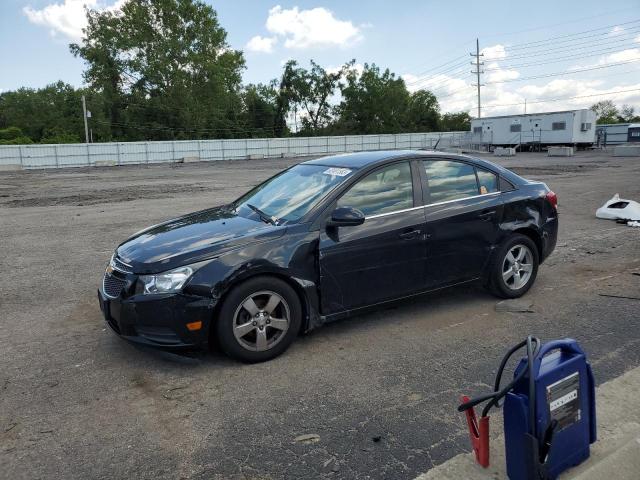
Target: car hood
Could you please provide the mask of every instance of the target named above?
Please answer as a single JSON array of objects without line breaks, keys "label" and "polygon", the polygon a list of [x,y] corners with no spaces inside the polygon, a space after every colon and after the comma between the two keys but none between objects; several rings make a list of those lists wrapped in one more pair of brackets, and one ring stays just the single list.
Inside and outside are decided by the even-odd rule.
[{"label": "car hood", "polygon": [[117,247],[117,253],[121,260],[132,266],[135,273],[157,273],[184,265],[209,259],[234,248],[251,243],[263,241],[279,237],[284,233],[286,227],[273,225],[239,216],[232,211],[223,207],[217,207],[186,215],[151,227],[135,234]]}]

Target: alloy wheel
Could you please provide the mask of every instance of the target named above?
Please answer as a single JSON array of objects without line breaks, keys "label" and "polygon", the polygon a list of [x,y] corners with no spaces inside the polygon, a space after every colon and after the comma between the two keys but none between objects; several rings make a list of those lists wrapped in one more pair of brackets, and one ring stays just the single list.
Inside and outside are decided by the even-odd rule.
[{"label": "alloy wheel", "polygon": [[283,297],[272,291],[265,290],[254,293],[245,298],[235,311],[233,326],[233,334],[242,347],[254,351],[263,351],[270,350],[284,338],[290,326],[290,309]]},{"label": "alloy wheel", "polygon": [[525,286],[529,281],[533,272],[533,255],[530,249],[526,246],[522,244],[517,244],[511,248],[503,260],[502,271],[502,277],[506,286],[512,290],[518,290]]}]

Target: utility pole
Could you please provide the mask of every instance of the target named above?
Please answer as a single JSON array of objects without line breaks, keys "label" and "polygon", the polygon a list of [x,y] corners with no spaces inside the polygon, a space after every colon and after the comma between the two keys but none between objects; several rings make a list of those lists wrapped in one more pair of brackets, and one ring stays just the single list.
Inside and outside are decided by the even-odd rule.
[{"label": "utility pole", "polygon": [[528,113],[527,112],[527,102],[525,97],[524,104],[524,114]]},{"label": "utility pole", "polygon": [[89,137],[88,124],[87,117],[86,100],[84,95],[82,95],[82,100],[83,114],[85,133],[85,137],[86,143],[89,143]]},{"label": "utility pole", "polygon": [[471,62],[472,65],[475,65],[476,69],[475,71],[470,71],[477,76],[477,84],[474,84],[477,86],[478,118],[481,118],[481,94],[480,90],[482,85],[480,81],[480,77],[481,73],[485,73],[480,68],[485,62],[480,62],[480,58],[484,55],[480,53],[479,44],[479,39],[476,39],[476,53],[470,53],[471,57],[475,57],[475,62]]}]

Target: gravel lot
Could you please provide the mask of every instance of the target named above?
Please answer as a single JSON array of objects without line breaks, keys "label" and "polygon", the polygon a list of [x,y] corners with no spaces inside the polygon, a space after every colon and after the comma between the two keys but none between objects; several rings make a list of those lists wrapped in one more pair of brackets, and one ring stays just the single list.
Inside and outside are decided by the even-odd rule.
[{"label": "gravel lot", "polygon": [[[541,154],[524,154],[498,161],[527,177],[545,181],[559,195],[561,226],[557,249],[541,268],[536,285],[525,298],[534,305],[531,313],[496,312],[497,300],[475,285],[426,295],[325,327],[299,339],[283,357],[253,367],[235,363],[217,353],[185,358],[139,349],[115,337],[104,325],[95,295],[106,261],[117,243],[144,226],[233,199],[254,184],[300,159],[238,161],[201,164],[53,170],[0,173],[0,342],[0,465],[2,478],[181,478],[204,479],[358,478],[410,479],[468,448],[464,419],[454,411],[459,394],[487,389],[504,350],[530,332],[545,338],[575,336],[589,353],[599,384],[640,364],[640,301],[604,295],[640,297],[640,250],[640,230],[594,218],[595,209],[615,193],[640,201],[640,158],[615,158],[599,153],[580,153],[574,158],[549,158]],[[313,433],[305,442],[296,438]]]}]

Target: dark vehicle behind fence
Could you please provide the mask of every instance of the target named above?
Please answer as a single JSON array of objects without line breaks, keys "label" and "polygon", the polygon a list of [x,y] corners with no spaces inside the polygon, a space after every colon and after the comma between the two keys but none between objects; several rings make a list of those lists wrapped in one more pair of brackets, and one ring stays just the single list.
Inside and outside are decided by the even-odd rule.
[{"label": "dark vehicle behind fence", "polygon": [[436,152],[384,151],[331,156],[304,162],[277,174],[232,203],[194,213],[142,230],[117,247],[108,265],[98,295],[105,320],[118,335],[135,342],[167,349],[201,348],[216,341],[228,355],[246,362],[264,361],[282,353],[300,333],[374,305],[457,284],[480,280],[498,297],[513,298],[521,296],[533,285],[539,265],[555,248],[558,226],[556,195],[543,183],[526,180],[506,169],[480,159]]}]

